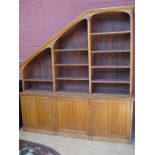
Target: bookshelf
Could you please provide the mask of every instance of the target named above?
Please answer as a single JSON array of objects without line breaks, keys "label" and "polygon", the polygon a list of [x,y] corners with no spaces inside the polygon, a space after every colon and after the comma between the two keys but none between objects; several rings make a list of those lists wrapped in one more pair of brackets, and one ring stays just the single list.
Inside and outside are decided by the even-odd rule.
[{"label": "bookshelf", "polygon": [[52,49],[48,48],[34,58],[33,61],[30,62],[24,70],[23,73],[24,80],[23,78],[24,85],[24,89],[27,91],[53,91],[53,87],[52,72],[51,66],[52,62],[51,55],[51,50]]},{"label": "bookshelf", "polygon": [[[131,57],[130,44],[130,35],[131,31],[130,26],[130,18],[128,14],[124,13],[117,12],[113,13],[109,12],[110,13],[103,13],[97,14],[91,17],[89,21],[90,29],[88,29],[88,23],[86,19],[79,21],[76,25],[72,26],[69,30],[62,34],[55,42],[53,48],[53,52],[50,47],[46,49],[33,59],[27,66],[24,70],[24,86],[25,90],[37,91],[54,91],[55,93],[60,92],[65,92],[97,94],[115,94],[130,95],[130,73],[131,69],[130,62]],[[90,44],[90,49],[88,48],[88,44]],[[54,58],[52,58],[52,51],[53,55]],[[54,74],[54,77],[51,75]],[[54,61],[52,64],[52,60]]]},{"label": "bookshelf", "polygon": [[115,8],[91,10],[80,15],[61,31],[46,43],[21,65],[23,77],[22,81],[23,85],[23,92],[21,93],[23,116],[25,125],[24,128],[28,131],[35,131],[45,133],[45,132],[55,134],[76,136],[77,137],[89,139],[118,141],[130,143],[131,141],[132,123],[134,96],[133,91],[133,75],[134,71],[133,62],[134,61],[133,54],[133,7],[126,7],[124,8]]},{"label": "bookshelf", "polygon": [[88,61],[88,49],[87,24],[87,20],[83,20],[80,22],[75,26],[71,28],[69,32],[65,33],[61,38],[56,41],[54,48],[54,54],[55,72],[56,92],[62,92],[85,93],[83,92],[88,93],[89,85],[89,80],[88,73],[89,75],[88,66],[89,66]]},{"label": "bookshelf", "polygon": [[120,94],[127,95],[129,94],[130,86],[129,73],[130,75],[130,19],[128,15],[117,12],[113,13],[106,13],[108,14],[103,13],[95,15],[91,20],[91,33],[90,31],[91,37],[91,49],[92,65],[91,63],[92,71],[92,93],[111,94]]}]

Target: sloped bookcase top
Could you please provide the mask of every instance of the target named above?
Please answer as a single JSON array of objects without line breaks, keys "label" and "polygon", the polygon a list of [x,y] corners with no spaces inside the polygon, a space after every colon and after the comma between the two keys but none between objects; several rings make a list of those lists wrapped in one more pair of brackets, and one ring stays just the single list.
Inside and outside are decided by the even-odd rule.
[{"label": "sloped bookcase top", "polygon": [[46,43],[24,62],[21,65],[23,79],[22,77],[24,91],[42,91],[58,93],[75,93],[98,94],[132,95],[133,89],[132,79],[133,77],[132,71],[133,65],[133,6],[125,7],[102,9],[92,10],[82,13],[61,31]]}]

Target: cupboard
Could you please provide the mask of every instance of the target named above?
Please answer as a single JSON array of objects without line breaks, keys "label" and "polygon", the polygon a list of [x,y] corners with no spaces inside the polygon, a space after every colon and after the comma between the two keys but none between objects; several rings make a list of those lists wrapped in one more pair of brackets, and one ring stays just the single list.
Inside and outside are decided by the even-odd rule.
[{"label": "cupboard", "polygon": [[133,91],[134,89],[133,82],[134,78],[133,55],[134,50],[133,31],[133,6],[125,7],[91,10],[83,13],[74,20],[38,50],[24,62],[21,65],[23,90],[21,94],[22,104],[22,110],[25,130],[42,131],[59,135],[68,135],[80,137],[84,137],[90,139],[111,140],[116,141],[127,142],[131,142],[132,122],[132,113],[134,97]]},{"label": "cupboard", "polygon": [[24,123],[24,126],[27,128],[36,128],[46,130],[54,130],[53,125],[53,105],[51,97],[41,96],[23,96],[22,99],[22,111]]},{"label": "cupboard", "polygon": [[129,137],[130,132],[129,127],[131,122],[130,113],[131,105],[129,101],[125,101],[109,100],[100,100],[96,99],[98,100],[93,100],[91,104],[92,104],[92,111],[93,109],[92,116],[92,127],[93,131],[92,132],[94,136],[106,136],[104,137],[110,136],[118,138],[125,138]]},{"label": "cupboard", "polygon": [[73,133],[78,134],[87,135],[89,132],[89,126],[88,113],[89,115],[88,106],[88,99],[73,99],[69,98],[69,99],[62,98],[58,98],[57,100],[56,98],[56,131],[59,132]]}]

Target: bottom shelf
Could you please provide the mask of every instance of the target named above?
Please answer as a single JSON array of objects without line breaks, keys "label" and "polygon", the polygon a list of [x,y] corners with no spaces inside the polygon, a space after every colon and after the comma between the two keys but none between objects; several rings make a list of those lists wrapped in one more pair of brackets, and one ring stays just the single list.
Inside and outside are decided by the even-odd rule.
[{"label": "bottom shelf", "polygon": [[86,90],[78,89],[80,90],[76,89],[60,89],[55,92],[57,93],[80,93],[78,94],[83,93],[88,93],[88,91]]},{"label": "bottom shelf", "polygon": [[47,92],[52,91],[53,91],[53,87],[51,82],[25,82],[25,90],[28,91],[47,91],[45,92],[49,91]]},{"label": "bottom shelf", "polygon": [[78,93],[88,93],[89,91],[89,81],[74,81],[64,80],[66,81],[57,80],[56,83],[56,92],[63,92],[64,94],[64,92],[68,93],[66,92],[71,93],[71,92]]},{"label": "bottom shelf", "polygon": [[129,84],[123,84],[125,83],[120,84],[116,83],[117,84],[111,83],[96,83],[92,84],[92,93],[101,94],[116,94],[121,95],[119,94],[124,95],[129,95]]},{"label": "bottom shelf", "polygon": [[[92,83],[92,93],[95,94],[112,94],[125,95],[129,95],[129,83]],[[89,81],[84,81],[78,80],[80,81],[61,80],[56,80],[56,93],[89,93]],[[53,90],[53,86],[52,82],[39,82],[29,81],[25,81],[25,91],[41,91],[52,92]]]}]

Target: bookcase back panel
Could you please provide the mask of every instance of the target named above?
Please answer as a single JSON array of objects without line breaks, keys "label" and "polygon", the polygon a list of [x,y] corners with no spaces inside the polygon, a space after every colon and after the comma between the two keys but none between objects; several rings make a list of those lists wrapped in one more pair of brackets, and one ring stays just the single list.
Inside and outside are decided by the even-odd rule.
[{"label": "bookcase back panel", "polygon": [[128,95],[129,93],[129,84],[115,84],[107,83],[109,84],[105,83],[97,83],[93,84],[93,91],[91,92],[96,93],[111,94],[119,94]]},{"label": "bookcase back panel", "polygon": [[130,53],[101,53],[99,54],[97,53],[93,55],[92,65],[97,65],[101,66],[99,65],[108,66],[129,66],[130,64]]},{"label": "bookcase back panel", "polygon": [[89,89],[89,81],[71,81],[67,80],[61,81],[62,80],[57,80],[56,83],[56,91],[59,92],[75,92],[88,93]]},{"label": "bookcase back panel", "polygon": [[48,82],[25,82],[25,87],[27,88],[24,88],[28,91],[52,91],[52,83]]},{"label": "bookcase back panel", "polygon": [[24,70],[24,78],[27,79],[25,78],[41,79],[51,79],[52,77],[51,62],[51,51],[49,47],[47,50],[46,48],[46,50],[42,52],[37,56],[28,64]]},{"label": "bookcase back panel", "polygon": [[92,44],[91,47],[92,45],[92,49],[93,51],[102,50],[129,50],[130,48],[130,35],[128,34],[119,34],[115,35],[98,35],[90,37],[92,38],[91,40]]},{"label": "bookcase back panel", "polygon": [[92,32],[108,32],[125,31],[129,31],[130,29],[130,19],[128,14],[120,12],[114,12],[110,13],[104,13],[98,14],[94,16],[93,15],[92,22]]},{"label": "bookcase back panel", "polygon": [[62,67],[56,67],[56,77],[67,77],[78,78],[78,77],[80,78],[85,77],[83,78],[88,78],[88,67],[81,66],[83,67],[79,66],[64,66]]},{"label": "bookcase back panel", "polygon": [[56,49],[74,49],[83,48],[87,48],[88,43],[87,30],[87,22],[88,21],[84,20],[80,22],[71,28],[64,34],[63,35],[60,39],[58,39],[54,47]]},{"label": "bookcase back panel", "polygon": [[92,79],[95,80],[116,80],[129,81],[130,78],[129,73],[129,69],[125,69],[111,68],[106,68],[102,69],[94,69],[92,73]]},{"label": "bookcase back panel", "polygon": [[55,52],[55,63],[58,64],[88,64],[88,51],[71,51],[67,52],[68,51],[64,52]]}]

